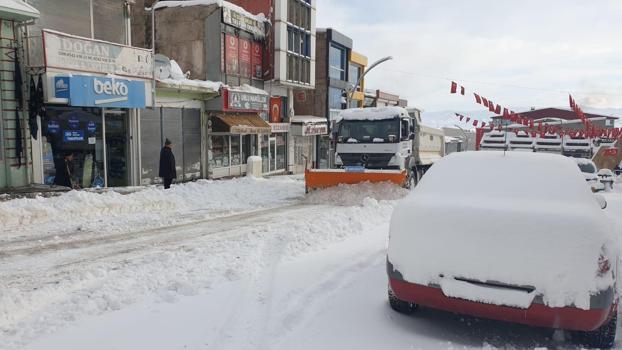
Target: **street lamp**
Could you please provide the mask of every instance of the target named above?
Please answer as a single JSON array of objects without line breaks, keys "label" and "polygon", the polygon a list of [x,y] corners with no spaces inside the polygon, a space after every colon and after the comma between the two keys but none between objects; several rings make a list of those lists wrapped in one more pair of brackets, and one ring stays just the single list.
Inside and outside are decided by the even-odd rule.
[{"label": "street lamp", "polygon": [[352,97],[354,92],[361,82],[367,73],[380,64],[393,59],[392,55],[386,57],[382,58],[375,62],[366,69],[364,73],[360,76],[359,77],[356,83],[352,88],[347,91],[346,104],[346,108],[349,108]]},{"label": "street lamp", "polygon": [[460,130],[461,131],[466,142],[466,148],[464,148],[468,151],[469,144],[469,140],[468,136],[465,131],[462,127],[456,124],[454,126]]}]

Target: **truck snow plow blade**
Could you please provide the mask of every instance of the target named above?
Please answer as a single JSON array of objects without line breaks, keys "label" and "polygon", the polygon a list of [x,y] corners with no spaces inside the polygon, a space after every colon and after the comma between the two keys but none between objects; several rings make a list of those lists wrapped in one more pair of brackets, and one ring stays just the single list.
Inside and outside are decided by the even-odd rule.
[{"label": "truck snow plow blade", "polygon": [[344,169],[307,169],[305,172],[305,183],[307,192],[313,189],[320,189],[337,186],[341,184],[355,184],[367,182],[374,183],[390,182],[400,186],[405,185],[407,178],[407,170],[370,170],[366,169],[353,171]]}]

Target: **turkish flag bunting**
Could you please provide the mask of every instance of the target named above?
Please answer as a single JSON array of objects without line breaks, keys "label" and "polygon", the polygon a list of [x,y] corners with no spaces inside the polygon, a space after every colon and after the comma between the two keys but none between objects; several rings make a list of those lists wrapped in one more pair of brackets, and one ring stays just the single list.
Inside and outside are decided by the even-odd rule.
[{"label": "turkish flag bunting", "polygon": [[479,126],[478,125],[478,120],[474,120],[473,125],[475,127]]},{"label": "turkish flag bunting", "polygon": [[497,104],[495,109],[495,113],[499,115],[500,113],[501,115],[501,109],[502,107],[498,104]]},{"label": "turkish flag bunting", "polygon": [[460,120],[461,122],[464,118],[464,116],[462,115],[460,115]]},{"label": "turkish flag bunting", "polygon": [[488,107],[490,112],[494,112],[495,110],[494,103],[490,100],[488,101],[489,103]]},{"label": "turkish flag bunting", "polygon": [[461,95],[465,95],[465,87],[463,86],[461,86]]},{"label": "turkish flag bunting", "polygon": [[481,128],[484,128],[485,127],[487,123],[486,122],[482,122],[481,124]]},{"label": "turkish flag bunting", "polygon": [[529,127],[533,129],[534,127],[534,121],[535,120],[531,119],[529,121]]},{"label": "turkish flag bunting", "polygon": [[469,122],[471,118],[469,117],[467,117],[466,120],[467,124]]},{"label": "turkish flag bunting", "polygon": [[457,92],[457,83],[452,81],[451,84],[451,93],[454,94]]},{"label": "turkish flag bunting", "polygon": [[575,107],[575,103],[574,100],[570,94],[569,96],[569,102],[570,106],[574,111]]},{"label": "turkish flag bunting", "polygon": [[489,103],[487,99],[482,97],[483,104],[486,108],[487,107],[489,106]]},{"label": "turkish flag bunting", "polygon": [[503,119],[508,119],[509,117],[509,112],[507,108],[504,108],[503,111]]},{"label": "turkish flag bunting", "polygon": [[534,138],[536,138],[537,134],[535,131],[532,131],[531,133],[531,137]]},{"label": "turkish flag bunting", "polygon": [[575,131],[569,131],[568,135],[569,134],[571,138],[575,138],[577,134],[577,132]]},{"label": "turkish flag bunting", "polygon": [[538,131],[541,131],[542,127],[542,122],[540,122],[542,121],[538,122]]},{"label": "turkish flag bunting", "polygon": [[480,96],[476,93],[474,93],[474,98],[475,96],[476,103],[481,104],[482,102],[482,100]]},{"label": "turkish flag bunting", "polygon": [[529,126],[529,120],[524,118],[522,118],[522,124],[525,126]]}]

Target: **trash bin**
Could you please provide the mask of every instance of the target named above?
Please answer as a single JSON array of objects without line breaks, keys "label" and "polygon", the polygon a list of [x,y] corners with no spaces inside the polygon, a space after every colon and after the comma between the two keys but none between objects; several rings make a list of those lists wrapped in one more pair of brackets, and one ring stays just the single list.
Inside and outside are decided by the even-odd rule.
[{"label": "trash bin", "polygon": [[258,156],[250,156],[247,160],[247,167],[246,176],[259,177],[261,177],[262,173],[262,158]]}]

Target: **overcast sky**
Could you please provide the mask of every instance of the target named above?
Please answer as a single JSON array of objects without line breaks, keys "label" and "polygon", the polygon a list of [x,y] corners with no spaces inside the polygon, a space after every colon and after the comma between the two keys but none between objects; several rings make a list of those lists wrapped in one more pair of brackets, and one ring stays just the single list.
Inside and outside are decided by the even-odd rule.
[{"label": "overcast sky", "polygon": [[528,107],[567,106],[567,92],[571,92],[582,105],[601,108],[622,108],[622,0],[523,0],[519,1],[477,0],[462,1],[446,0],[425,1],[421,0],[317,0],[317,27],[331,27],[353,38],[355,50],[369,57],[370,62],[390,54],[396,57],[368,74],[367,87],[396,93],[409,100],[409,104],[430,111],[448,110],[465,111],[477,109],[471,94],[468,98],[448,95],[451,79],[466,86],[468,93],[477,92],[509,107]]}]

